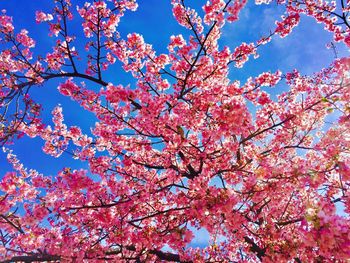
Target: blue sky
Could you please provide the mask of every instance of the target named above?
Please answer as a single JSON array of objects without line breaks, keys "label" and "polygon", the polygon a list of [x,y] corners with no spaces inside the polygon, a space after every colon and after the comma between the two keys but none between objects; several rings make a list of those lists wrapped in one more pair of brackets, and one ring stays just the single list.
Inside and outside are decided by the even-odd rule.
[{"label": "blue sky", "polygon": [[[302,17],[300,26],[294,29],[291,35],[283,39],[275,37],[271,43],[259,49],[260,57],[255,60],[251,59],[243,69],[232,69],[230,73],[232,80],[237,79],[243,81],[249,76],[255,76],[264,71],[275,71],[279,69],[286,72],[296,68],[305,74],[309,74],[329,64],[334,58],[334,52],[325,47],[332,39],[332,35],[324,31],[322,25],[316,23],[313,19]],[[139,1],[139,9],[135,12],[128,12],[122,20],[119,30],[124,37],[129,33],[134,32],[141,33],[144,37],[146,42],[151,44],[158,53],[166,52],[166,47],[169,41],[169,37],[180,33],[187,34],[186,30],[178,25],[172,16],[170,1],[158,0]],[[233,24],[228,24],[224,27],[223,36],[220,45],[228,45],[232,50],[242,42],[251,42],[266,34],[273,28],[275,20],[280,18],[283,13],[282,9],[277,8],[275,4],[256,6],[251,1],[240,15],[241,19]],[[47,36],[46,24],[35,24],[35,10],[50,11],[53,1],[43,0],[30,1],[26,0],[0,0],[0,9],[6,9],[8,15],[13,16],[16,29],[26,28],[37,43],[36,51],[43,55],[52,50],[51,45],[55,39]],[[38,138],[33,139],[23,138],[14,145],[9,146],[24,164],[28,168],[33,168],[47,175],[54,175],[65,166],[69,166],[73,168],[86,168],[87,165],[73,159],[68,155],[64,154],[58,159],[43,154],[41,150],[44,142]],[[47,82],[43,87],[36,87],[32,89],[32,95],[38,102],[42,103],[44,108],[43,117],[47,122],[51,124],[51,111],[58,104],[63,105],[65,118],[67,125],[80,125],[85,132],[89,132],[89,128],[94,124],[95,120],[91,114],[84,111],[70,100],[57,92],[58,81]],[[117,69],[107,74],[107,79],[115,84],[135,84],[130,76]],[[4,153],[0,152],[0,178],[7,171],[11,169],[7,163]],[[78,32],[77,44],[79,48],[79,39],[82,35],[80,24],[72,22],[73,31]],[[207,243],[207,236],[204,232],[196,238],[197,245]],[[74,5],[83,5],[85,1],[72,1]],[[338,47],[339,54],[345,54],[345,48]],[[281,84],[275,92],[279,93],[285,88]],[[187,1],[194,2],[198,5],[207,1]]]}]

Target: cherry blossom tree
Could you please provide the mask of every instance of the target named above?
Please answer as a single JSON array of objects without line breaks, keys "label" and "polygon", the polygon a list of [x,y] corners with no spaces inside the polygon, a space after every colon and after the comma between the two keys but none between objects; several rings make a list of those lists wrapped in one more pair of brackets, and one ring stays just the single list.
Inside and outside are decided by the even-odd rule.
[{"label": "cherry blossom tree", "polygon": [[[342,0],[338,3],[320,0],[256,0],[256,4],[276,5],[285,10],[284,15],[266,35],[253,42],[228,47],[220,44],[223,27],[228,23],[235,23],[247,0],[204,0],[202,9],[193,9],[191,1],[172,0],[173,16],[188,34],[171,36],[167,45],[168,52],[159,53],[138,34],[130,32],[124,39],[118,31],[118,25],[124,14],[138,9],[135,0],[92,1],[78,6],[70,0],[55,0],[51,11],[36,11],[36,22],[46,24],[55,44],[42,54],[34,53],[35,42],[28,31],[15,29],[11,16],[4,11],[0,17],[1,50],[0,57],[0,96],[1,118],[0,139],[13,170],[3,175],[0,184],[0,262],[106,262],[344,262],[350,258],[350,84],[350,57],[335,58],[334,62],[308,77],[296,70],[289,72],[262,72],[243,83],[229,77],[230,68],[245,66],[245,62],[258,56],[260,47],[269,44],[271,39],[290,35],[302,16],[312,17],[334,36],[334,41],[350,47],[349,3]],[[97,120],[89,135],[77,126],[68,127],[64,121],[64,109],[58,105],[52,112],[52,123],[46,123],[41,116],[41,106],[31,96],[31,89],[45,85],[54,79],[59,81],[58,91],[93,114]],[[22,164],[10,147],[24,136],[41,138],[44,142],[43,152],[58,158],[64,153],[88,164],[88,169],[75,170],[62,164],[62,170],[52,178]],[[127,86],[106,81],[105,74],[120,65],[122,70],[133,75],[134,82]],[[208,246],[199,248],[191,245],[196,229],[206,229],[211,237]],[[85,50],[78,50],[75,30],[83,30]],[[288,89],[274,100],[270,92],[279,83]],[[82,20],[82,28],[69,28],[73,19]],[[343,207],[343,213],[337,212],[337,205]],[[332,125],[324,125],[331,116]]]}]

